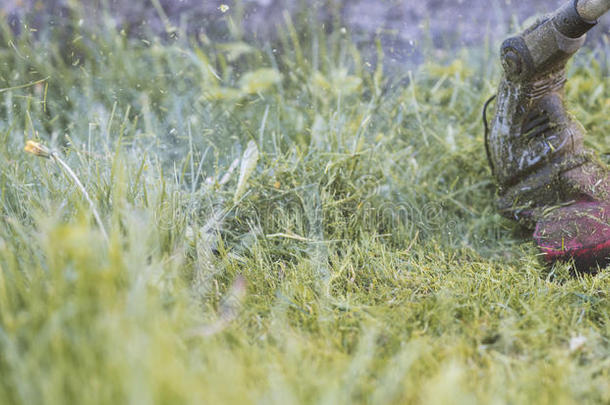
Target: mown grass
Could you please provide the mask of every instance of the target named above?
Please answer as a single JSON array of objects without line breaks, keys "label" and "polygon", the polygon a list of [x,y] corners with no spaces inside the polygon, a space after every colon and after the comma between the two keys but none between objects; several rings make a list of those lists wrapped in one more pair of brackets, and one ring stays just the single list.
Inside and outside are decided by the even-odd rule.
[{"label": "mown grass", "polygon": [[[184,38],[141,42],[111,30],[75,26],[67,41],[43,31],[14,37],[4,26],[0,51],[1,214],[0,241],[0,402],[5,404],[150,403],[610,403],[609,273],[573,277],[565,264],[546,270],[526,234],[498,216],[493,207],[494,189],[485,159],[480,120],[481,107],[499,79],[494,52],[486,48],[465,50],[452,57],[428,56],[425,64],[386,77],[377,58],[353,47],[348,34],[291,25],[288,19],[278,44],[256,47],[234,40],[222,43]],[[588,142],[602,152],[609,148],[607,43],[581,54],[571,68],[568,96],[578,117],[591,132]],[[107,245],[83,196],[53,162],[23,154],[23,145],[31,138],[57,149],[76,172],[96,203],[111,237]]]}]

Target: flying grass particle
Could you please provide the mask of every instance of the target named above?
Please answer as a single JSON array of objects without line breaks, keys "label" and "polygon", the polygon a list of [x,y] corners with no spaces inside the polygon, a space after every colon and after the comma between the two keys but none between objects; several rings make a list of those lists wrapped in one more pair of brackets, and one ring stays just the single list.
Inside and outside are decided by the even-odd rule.
[{"label": "flying grass particle", "polygon": [[243,195],[247,188],[247,182],[256,167],[257,161],[258,163],[259,153],[258,148],[255,142],[251,141],[248,144],[243,156],[240,169],[240,174],[237,187],[234,196],[234,203],[238,202],[240,197]]}]

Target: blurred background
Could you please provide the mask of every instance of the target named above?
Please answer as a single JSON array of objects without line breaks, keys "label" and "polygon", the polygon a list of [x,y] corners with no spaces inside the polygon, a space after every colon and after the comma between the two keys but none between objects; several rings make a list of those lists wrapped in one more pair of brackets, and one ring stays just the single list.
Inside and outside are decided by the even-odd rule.
[{"label": "blurred background", "polygon": [[[379,37],[385,51],[386,61],[392,64],[417,61],[423,48],[451,51],[489,41],[493,46],[527,19],[556,9],[564,1],[555,0],[348,0],[129,0],[4,0],[0,6],[0,13],[16,32],[25,29],[38,29],[44,24],[62,27],[68,15],[79,9],[82,24],[114,24],[129,35],[144,38],[151,35],[171,36],[188,34],[200,39],[221,40],[236,33],[227,32],[227,24],[221,23],[228,16],[234,20],[233,28],[247,41],[272,41],[278,27],[284,25],[287,18],[308,24],[324,24],[329,30],[340,24],[356,43],[365,48]],[[605,19],[602,28],[594,31],[594,40],[598,40],[608,33],[610,19]]]}]

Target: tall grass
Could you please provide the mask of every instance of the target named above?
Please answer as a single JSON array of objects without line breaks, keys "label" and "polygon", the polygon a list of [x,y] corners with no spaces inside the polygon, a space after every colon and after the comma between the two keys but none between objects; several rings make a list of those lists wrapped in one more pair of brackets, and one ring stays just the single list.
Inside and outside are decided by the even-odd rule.
[{"label": "tall grass", "polygon": [[[453,60],[432,60],[386,78],[382,65],[367,67],[368,57],[352,45],[348,31],[325,32],[286,18],[277,44],[253,46],[237,40],[218,43],[188,39],[137,41],[112,30],[74,25],[67,42],[50,32],[13,34],[4,25],[0,53],[0,135],[0,193],[0,404],[145,403],[601,403],[610,401],[609,274],[571,277],[567,265],[543,268],[528,237],[494,212],[494,193],[481,138],[480,109],[498,79],[494,53],[486,49],[464,50]],[[603,152],[609,146],[607,45],[602,44],[580,56],[571,68],[568,95],[577,115],[592,132],[587,141]],[[33,138],[57,150],[87,189],[110,235],[107,244],[85,198],[52,162],[24,155],[23,145]]]}]

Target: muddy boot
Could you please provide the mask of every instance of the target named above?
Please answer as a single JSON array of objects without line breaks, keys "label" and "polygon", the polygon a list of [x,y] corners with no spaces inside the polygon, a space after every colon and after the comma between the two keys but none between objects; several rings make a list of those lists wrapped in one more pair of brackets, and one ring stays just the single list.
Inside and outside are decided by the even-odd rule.
[{"label": "muddy boot", "polygon": [[[579,271],[588,271],[610,263],[610,174],[607,167],[598,162],[593,153],[583,148],[584,128],[568,114],[564,103],[565,67],[567,62],[583,45],[587,31],[596,25],[596,21],[583,19],[578,0],[568,3],[552,16],[543,18],[521,34],[503,42],[501,56],[505,74],[499,87],[494,115],[486,145],[490,164],[499,189],[498,207],[503,214],[534,230],[534,239],[547,262],[573,259]],[[595,15],[606,12],[610,6],[608,0],[580,0],[598,7]]]}]

